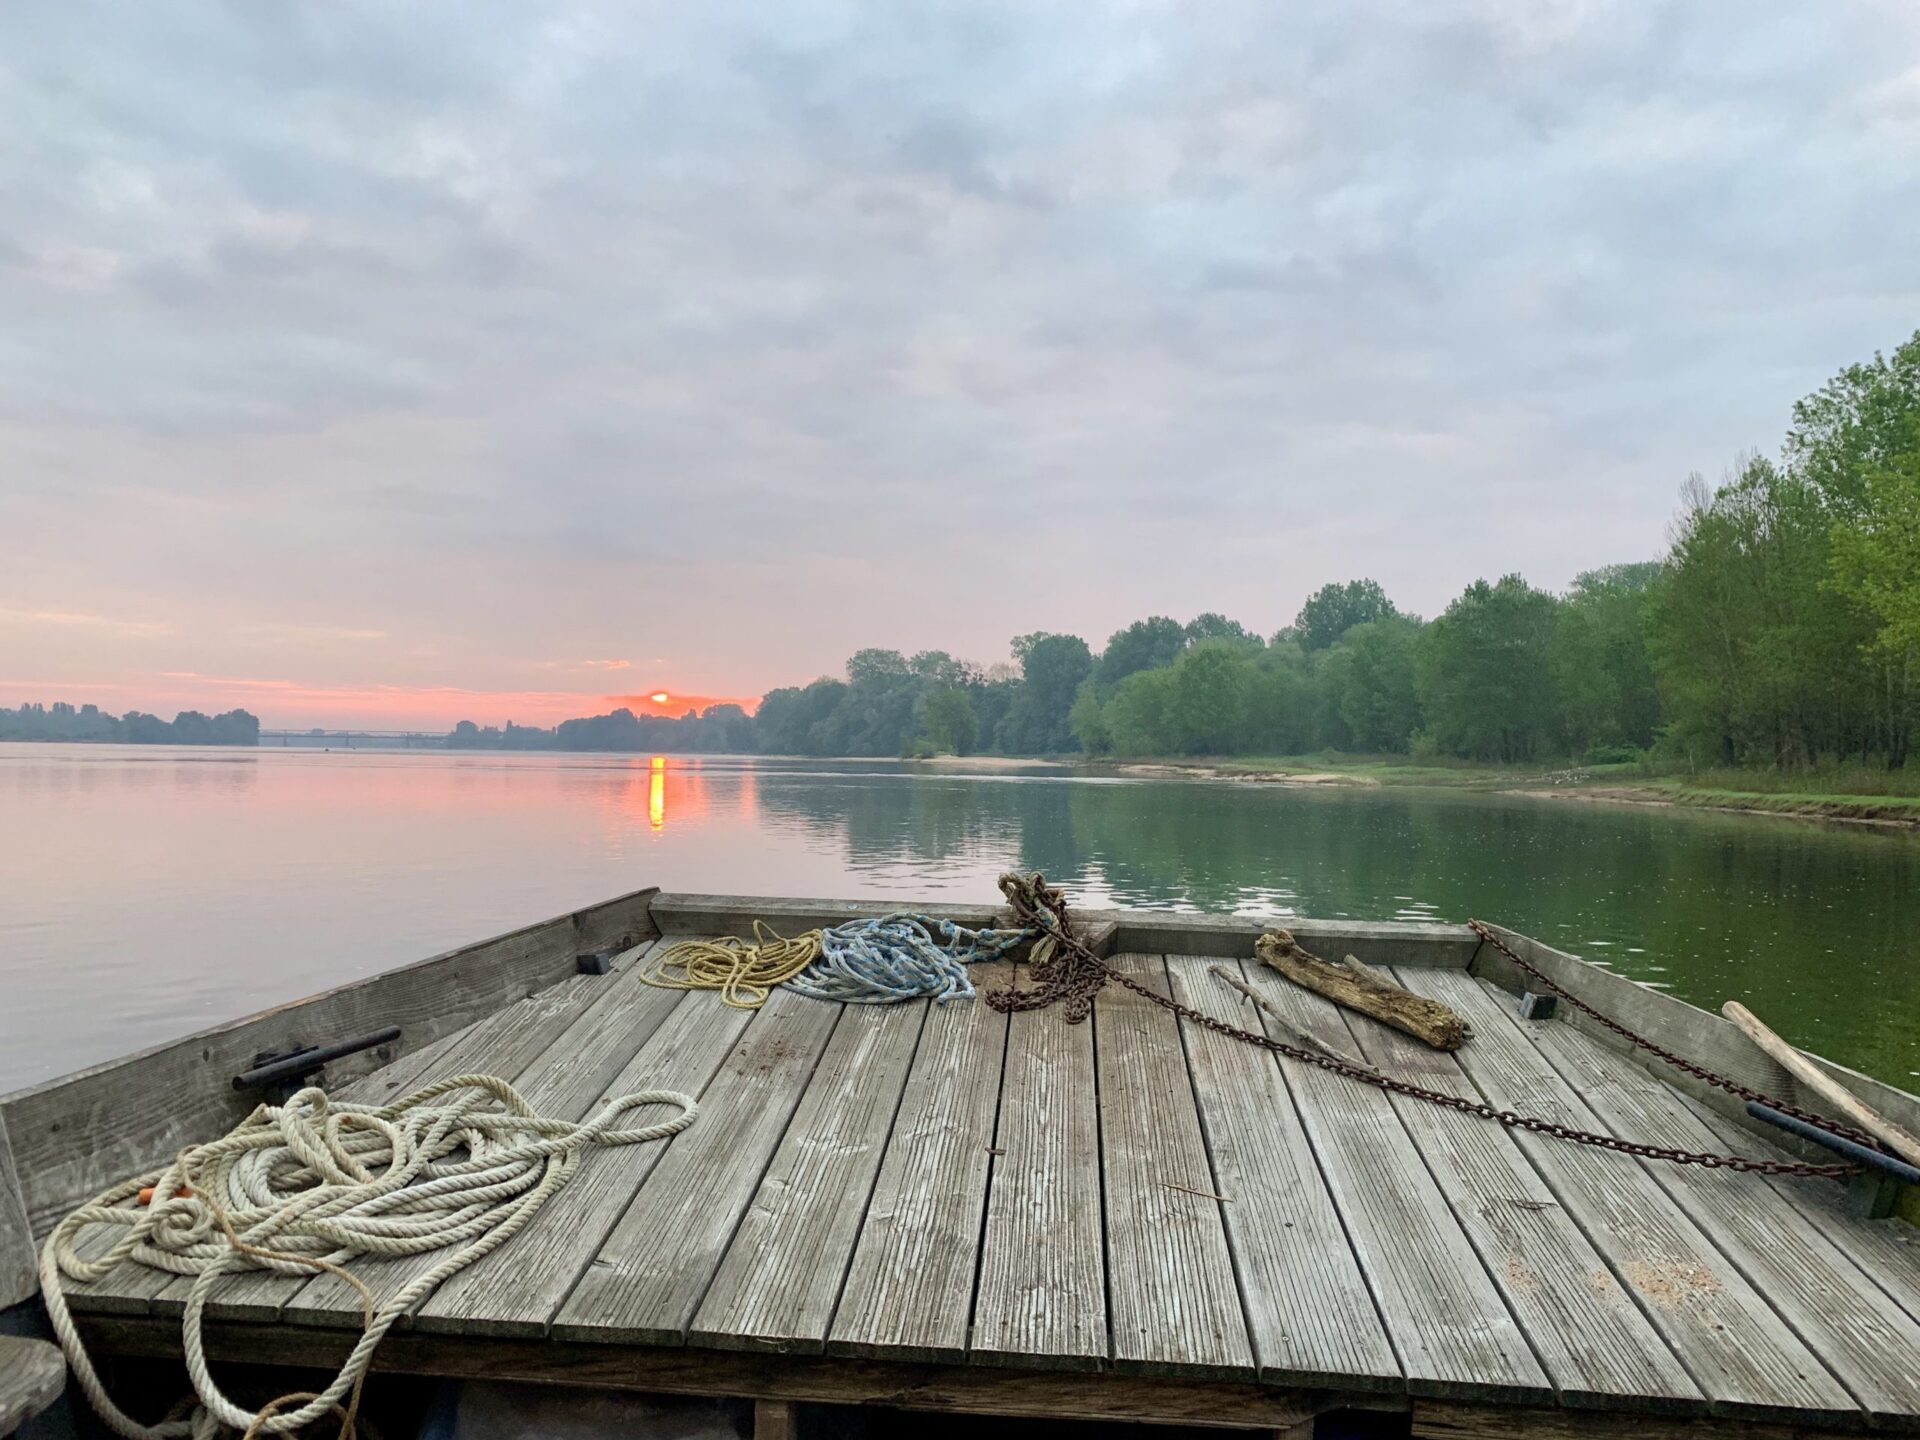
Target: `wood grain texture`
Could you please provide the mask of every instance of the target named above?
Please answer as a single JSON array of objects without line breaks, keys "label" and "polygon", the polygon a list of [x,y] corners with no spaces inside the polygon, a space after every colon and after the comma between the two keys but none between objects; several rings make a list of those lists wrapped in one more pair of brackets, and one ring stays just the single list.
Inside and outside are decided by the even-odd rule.
[{"label": "wood grain texture", "polygon": [[392,1024],[403,1028],[398,1050],[350,1056],[328,1068],[324,1081],[332,1087],[575,974],[575,954],[630,933],[638,939],[654,933],[647,907],[655,892],[646,890],[355,982],[10,1095],[0,1102],[12,1141],[24,1202],[37,1236],[110,1184],[168,1162],[182,1147],[228,1131],[251,1111],[255,1098],[233,1091],[230,1078],[252,1064],[254,1053],[361,1034]]},{"label": "wood grain texture", "polygon": [[[1577,1406],[1624,1405],[1676,1413],[1704,1411],[1705,1400],[1674,1352],[1619,1284],[1587,1236],[1559,1204],[1510,1132],[1488,1120],[1397,1095],[1392,1102],[1455,1215],[1529,1339],[1563,1403]],[[1454,1055],[1434,1051],[1387,1027],[1353,1016],[1348,1021],[1367,1058],[1388,1075],[1476,1103],[1482,1098]]]},{"label": "wood grain texture", "polygon": [[1255,957],[1290,980],[1334,1001],[1347,1011],[1355,1011],[1410,1034],[1439,1050],[1456,1050],[1468,1037],[1467,1027],[1451,1009],[1378,977],[1383,973],[1363,964],[1348,965],[1332,963],[1304,949],[1288,930],[1273,927],[1256,941]]},{"label": "wood grain texture", "polygon": [[[1920,1326],[1773,1188],[1757,1177],[1702,1166],[1650,1165],[1657,1183],[1697,1222],[1873,1419],[1920,1418]],[[1638,1069],[1621,1067],[1613,1053],[1566,1025],[1547,1025],[1538,1037],[1539,1051],[1618,1134],[1689,1151],[1716,1150],[1719,1141],[1676,1092]]]},{"label": "wood grain texture", "polygon": [[[1847,1255],[1910,1316],[1920,1320],[1920,1229],[1900,1218],[1869,1220],[1847,1210],[1843,1185],[1831,1180],[1801,1177],[1767,1177],[1767,1183],[1791,1202],[1809,1224]],[[1764,1159],[1788,1159],[1792,1156],[1688,1096],[1685,1101],[1729,1153]]]},{"label": "wood grain texture", "polygon": [[[642,983],[637,967],[615,974],[586,1009],[518,1073],[513,1085],[536,1114],[572,1121],[584,1119],[602,1097],[609,1082],[686,997],[685,992],[662,990]],[[309,1281],[284,1307],[281,1318],[293,1324],[358,1327],[363,1323],[361,1294],[337,1275],[321,1274]],[[364,1258],[353,1266],[354,1276],[371,1291],[376,1306],[446,1257],[442,1251],[388,1260]],[[656,1111],[639,1114],[641,1123],[672,1112]]]},{"label": "wood grain texture", "polygon": [[[613,982],[610,978],[576,975],[392,1063],[339,1089],[338,1097],[354,1103],[387,1104],[429,1083],[465,1073],[493,1073],[513,1081],[606,992]],[[223,1279],[209,1298],[206,1313],[234,1319],[266,1320],[279,1318],[289,1302],[311,1282],[304,1279],[255,1271]],[[154,1312],[175,1315],[182,1312],[193,1283],[192,1277],[170,1277],[151,1302]],[[118,1280],[128,1272],[145,1275],[159,1274],[138,1266],[126,1266],[101,1284]]]},{"label": "wood grain texture", "polygon": [[847,1005],[689,1330],[689,1342],[734,1348],[817,1353],[823,1349],[930,1003],[914,1001],[893,1005]]},{"label": "wood grain texture", "polygon": [[44,1340],[0,1334],[0,1436],[12,1435],[18,1428],[53,1404],[64,1391],[67,1371],[66,1361],[58,1347]]},{"label": "wood grain texture", "polygon": [[[389,1335],[374,1355],[375,1372],[512,1380],[664,1393],[785,1399],[917,1411],[1237,1429],[1287,1426],[1332,1407],[1395,1408],[1394,1397],[1268,1388],[1254,1384],[974,1366],[909,1364],[842,1357],[754,1354],[698,1348],[428,1335],[400,1330]],[[352,1343],[351,1333],[211,1322],[206,1334],[207,1352],[215,1362],[336,1367]],[[152,1317],[89,1317],[83,1332],[96,1353],[178,1357],[180,1327]]]},{"label": "wood grain texture", "polygon": [[[1008,1030],[1007,1017],[976,1001],[931,1008],[859,1237],[827,1347],[830,1353],[955,1362],[965,1357]],[[976,990],[1005,985],[1011,966],[995,964],[972,967]]]},{"label": "wood grain texture", "polygon": [[[1510,1399],[1551,1397],[1550,1383],[1383,1091],[1314,1067],[1288,1062],[1282,1070],[1412,1390],[1416,1393]],[[1257,965],[1248,965],[1245,978],[1296,1023],[1354,1044],[1335,1005]]]},{"label": "wood grain texture", "polygon": [[4,1115],[0,1113],[0,1310],[31,1298],[37,1291],[37,1248],[13,1156]]},{"label": "wood grain texture", "polygon": [[[591,1002],[597,982],[576,976],[451,1034],[408,1052],[387,1066],[340,1086],[334,1093],[343,1100],[359,1103],[384,1103],[433,1080],[463,1072],[497,1040],[504,1058],[521,1050],[514,1037],[535,1032],[544,1037],[520,1058],[522,1064],[554,1037]],[[180,1314],[193,1280],[129,1262],[96,1282],[69,1282],[66,1292],[69,1306],[77,1311]],[[247,1271],[221,1281],[208,1303],[208,1313],[236,1319],[276,1319],[287,1301],[307,1282],[302,1278]],[[77,1248],[83,1256],[101,1255],[118,1234],[97,1226],[78,1237]]]},{"label": "wood grain texture", "polygon": [[708,1089],[702,1121],[676,1137],[553,1320],[552,1334],[564,1338],[679,1344],[787,1126],[803,1090],[843,1008],[778,990],[758,1011]]},{"label": "wood grain texture", "polygon": [[[1709,1238],[1637,1160],[1524,1132],[1516,1138],[1557,1199],[1608,1262],[1608,1267],[1683,1362],[1716,1412],[1748,1418],[1806,1418],[1818,1423],[1857,1423],[1860,1414],[1851,1397]],[[1516,1016],[1513,997],[1467,975],[1402,970],[1404,981],[1453,1005],[1473,1024],[1477,1038],[1457,1055],[1464,1070],[1490,1103],[1606,1134],[1609,1128],[1537,1050],[1536,1036],[1565,1026],[1560,1021],[1524,1022]],[[1614,1055],[1614,1066],[1626,1074],[1634,1070]]]},{"label": "wood grain texture", "polygon": [[[1112,984],[1100,995],[1097,1053],[1113,1362],[1117,1370],[1151,1374],[1197,1374],[1229,1379],[1253,1376],[1254,1362],[1221,1211],[1176,1017],[1170,1011]],[[1168,983],[1162,957],[1123,953],[1108,961],[1114,969],[1164,994]]]},{"label": "wood grain texture", "polygon": [[[425,1332],[540,1337],[654,1168],[680,1137],[662,1142],[614,1148],[596,1153],[512,1242],[440,1287],[416,1315],[413,1326]],[[695,1096],[705,1107],[712,1080],[749,1025],[752,1013],[726,1006],[711,994],[688,995],[605,1088],[608,1096],[643,1089],[671,1089]]]},{"label": "wood grain texture", "polygon": [[[1184,1020],[1182,1030],[1218,1192],[1231,1198],[1222,1211],[1246,1309],[1253,1351],[1262,1381],[1277,1384],[1337,1383],[1352,1388],[1401,1389],[1400,1368],[1274,1055]],[[1216,962],[1204,957],[1170,956],[1168,963],[1175,998],[1214,1019],[1245,1028],[1259,1020],[1235,992],[1208,973]]]},{"label": "wood grain texture", "polygon": [[1109,1354],[1095,1047],[1096,1016],[1070,1026],[1056,1008],[1015,1013],[1010,1020],[970,1351],[974,1360],[1079,1369],[1100,1368]]}]

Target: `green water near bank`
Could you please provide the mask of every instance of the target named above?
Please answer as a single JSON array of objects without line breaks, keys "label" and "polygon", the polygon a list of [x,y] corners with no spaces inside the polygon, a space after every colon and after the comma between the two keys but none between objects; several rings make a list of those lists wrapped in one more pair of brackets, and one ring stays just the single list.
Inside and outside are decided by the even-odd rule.
[{"label": "green water near bank", "polygon": [[0,1063],[3,1090],[649,883],[675,889],[849,897],[989,899],[1000,869],[1043,868],[1083,903],[1285,915],[1498,920],[1709,1007],[1739,997],[1799,1043],[1912,1089],[1920,1072],[1920,837],[1765,817],[1412,788],[1314,789],[1207,781],[1083,777],[1060,771],[949,775],[876,762],[370,752],[348,754],[0,746]]}]

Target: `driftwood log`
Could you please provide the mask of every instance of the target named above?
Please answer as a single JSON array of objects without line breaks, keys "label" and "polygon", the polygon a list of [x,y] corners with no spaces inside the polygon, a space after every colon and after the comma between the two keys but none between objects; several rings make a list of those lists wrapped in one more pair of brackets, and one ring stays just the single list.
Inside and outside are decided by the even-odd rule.
[{"label": "driftwood log", "polygon": [[1258,938],[1255,948],[1257,958],[1289,979],[1337,1003],[1411,1035],[1444,1052],[1458,1049],[1472,1034],[1465,1021],[1445,1004],[1412,993],[1376,975],[1360,974],[1354,969],[1328,962],[1303,949],[1286,929],[1272,929]]}]

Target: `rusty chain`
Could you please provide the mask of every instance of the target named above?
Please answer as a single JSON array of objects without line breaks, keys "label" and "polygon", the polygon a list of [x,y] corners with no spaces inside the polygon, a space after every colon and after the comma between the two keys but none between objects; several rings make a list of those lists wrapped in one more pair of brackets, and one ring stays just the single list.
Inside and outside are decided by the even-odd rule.
[{"label": "rusty chain", "polygon": [[[1002,1012],[1029,1011],[1060,1004],[1068,1024],[1086,1020],[1097,994],[1111,981],[1178,1016],[1227,1037],[1394,1094],[1555,1139],[1651,1160],[1763,1175],[1849,1178],[1856,1166],[1762,1159],[1665,1147],[1586,1130],[1415,1084],[1219,1020],[1153,989],[1111,967],[1073,934],[1062,893],[1037,874],[1031,877],[1006,875],[999,882],[1019,921],[1041,932],[1028,971],[1037,988],[1022,991],[1012,986],[983,994],[987,1005]],[[1779,1103],[1689,1063],[1601,1017],[1514,955],[1515,961],[1572,1003],[1626,1036],[1704,1079],[1769,1104]],[[1505,951],[1506,947],[1474,922],[1475,931]]]},{"label": "rusty chain", "polygon": [[1483,922],[1471,919],[1466,923],[1483,941],[1491,945],[1527,975],[1543,984],[1549,991],[1607,1029],[1697,1079],[1747,1101],[1757,1102],[1877,1151],[1886,1149],[1875,1136],[1831,1118],[1810,1112],[1777,1097],[1755,1089],[1686,1059],[1614,1020],[1571,993],[1504,942]]}]

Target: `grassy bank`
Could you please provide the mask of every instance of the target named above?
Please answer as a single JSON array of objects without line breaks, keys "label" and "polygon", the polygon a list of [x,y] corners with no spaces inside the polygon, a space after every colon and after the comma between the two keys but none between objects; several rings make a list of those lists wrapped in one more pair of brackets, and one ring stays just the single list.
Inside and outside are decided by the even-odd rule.
[{"label": "grassy bank", "polygon": [[1459,761],[1419,760],[1397,755],[1361,756],[1325,753],[1301,756],[1146,759],[1111,762],[1114,769],[1130,774],[1191,774],[1289,784],[1439,787],[1550,794],[1560,798],[1685,805],[1728,810],[1920,826],[1920,768],[1890,772],[1876,767],[1844,766],[1802,771],[1720,770],[1686,774],[1657,772],[1641,764],[1577,765],[1570,762],[1516,766]]}]

